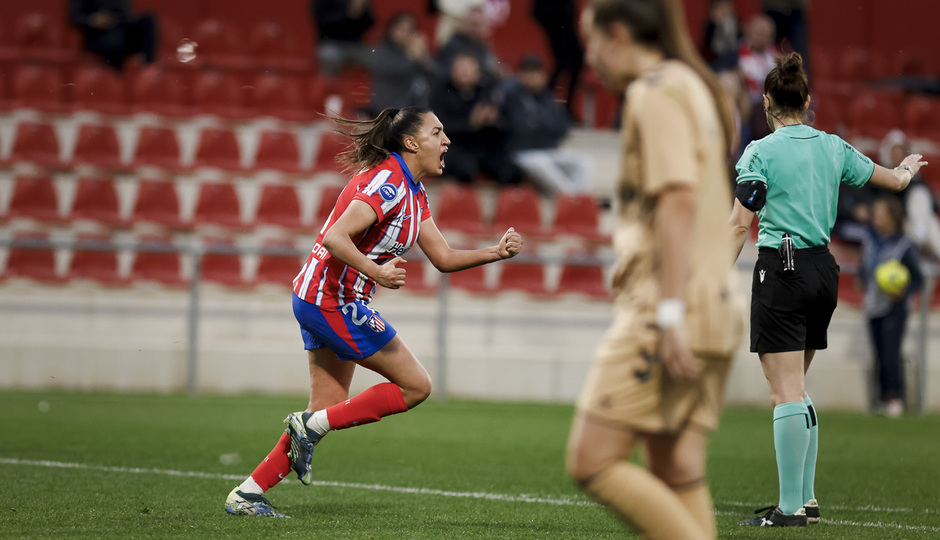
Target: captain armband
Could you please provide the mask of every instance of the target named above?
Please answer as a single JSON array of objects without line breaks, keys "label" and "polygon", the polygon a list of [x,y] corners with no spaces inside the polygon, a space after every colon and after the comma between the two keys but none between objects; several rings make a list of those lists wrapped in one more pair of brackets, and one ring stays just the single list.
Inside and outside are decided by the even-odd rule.
[{"label": "captain armband", "polygon": [[736,199],[747,209],[753,212],[761,210],[764,206],[766,201],[767,186],[764,182],[757,180],[740,182],[736,185],[734,193]]}]

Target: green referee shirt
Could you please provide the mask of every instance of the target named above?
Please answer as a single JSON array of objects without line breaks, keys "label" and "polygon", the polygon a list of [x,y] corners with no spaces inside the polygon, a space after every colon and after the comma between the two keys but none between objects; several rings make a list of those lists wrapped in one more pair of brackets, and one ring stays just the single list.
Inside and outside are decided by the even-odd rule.
[{"label": "green referee shirt", "polygon": [[840,181],[859,188],[869,180],[874,170],[873,162],[839,137],[802,125],[780,127],[771,134],[748,145],[736,166],[738,183],[757,180],[767,185],[766,205],[757,212],[759,220],[758,247],[779,248],[784,231],[789,232],[793,238],[795,248],[800,249],[828,244],[837,213],[838,194]]}]

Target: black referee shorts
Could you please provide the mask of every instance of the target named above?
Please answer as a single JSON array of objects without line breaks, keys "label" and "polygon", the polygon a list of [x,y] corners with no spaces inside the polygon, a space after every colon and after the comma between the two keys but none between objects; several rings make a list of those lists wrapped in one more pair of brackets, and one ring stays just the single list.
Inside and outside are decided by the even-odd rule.
[{"label": "black referee shorts", "polygon": [[750,351],[760,353],[770,353],[827,348],[827,330],[837,302],[839,273],[840,268],[826,246],[795,250],[795,271],[783,273],[781,257],[775,248],[760,248],[753,275],[751,297],[751,318]]}]

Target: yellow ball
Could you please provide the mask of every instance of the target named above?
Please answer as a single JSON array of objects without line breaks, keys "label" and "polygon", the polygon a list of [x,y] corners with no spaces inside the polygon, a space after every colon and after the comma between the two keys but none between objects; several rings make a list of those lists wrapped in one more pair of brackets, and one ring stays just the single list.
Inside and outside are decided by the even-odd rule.
[{"label": "yellow ball", "polygon": [[894,295],[903,293],[910,283],[910,273],[908,269],[896,259],[892,259],[878,265],[875,270],[875,279],[879,287],[886,293]]}]

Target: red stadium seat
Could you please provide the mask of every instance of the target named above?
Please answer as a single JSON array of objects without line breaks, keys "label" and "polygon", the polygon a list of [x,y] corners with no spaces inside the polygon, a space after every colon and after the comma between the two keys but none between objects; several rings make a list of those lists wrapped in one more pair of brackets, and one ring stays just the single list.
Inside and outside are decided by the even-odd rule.
[{"label": "red stadium seat", "polygon": [[503,234],[508,228],[512,227],[521,234],[536,237],[544,236],[544,230],[542,224],[541,205],[539,193],[531,186],[525,185],[523,186],[509,186],[500,189],[497,198],[495,216],[493,222],[493,229],[495,234]]},{"label": "red stadium seat", "polygon": [[427,294],[435,292],[437,288],[427,283],[425,270],[426,266],[425,259],[416,257],[413,259],[409,259],[406,254],[406,262],[395,265],[406,270],[406,280],[404,290],[414,294]]},{"label": "red stadium seat", "polygon": [[342,111],[326,111],[328,112],[337,113],[347,118],[354,118],[358,116],[360,111],[365,108],[371,103],[372,95],[371,73],[368,69],[354,66],[347,66],[342,69],[338,77],[338,89],[342,102]]},{"label": "red stadium seat", "polygon": [[132,75],[129,91],[130,110],[139,113],[147,112],[172,117],[184,117],[190,114],[189,105],[187,101],[190,84],[191,74],[183,72],[179,70],[171,72],[156,64],[152,64],[143,68]]},{"label": "red stadium seat", "polygon": [[241,286],[245,285],[242,275],[242,258],[235,250],[234,243],[229,240],[220,238],[203,238],[203,246],[206,251],[202,256],[201,277],[203,281],[230,286]]},{"label": "red stadium seat", "polygon": [[249,51],[259,69],[274,69],[292,71],[306,71],[312,67],[311,51],[304,48],[300,39],[286,31],[283,25],[273,21],[261,21],[252,27],[249,37]]},{"label": "red stadium seat", "polygon": [[111,125],[101,125],[83,124],[79,128],[75,150],[70,165],[91,165],[111,169],[123,169],[121,155],[117,133]]},{"label": "red stadium seat", "polygon": [[36,109],[43,112],[58,113],[66,111],[68,107],[65,94],[66,85],[60,68],[55,66],[48,66],[25,64],[18,64],[15,69],[13,77],[12,99],[14,107]]},{"label": "red stadium seat", "polygon": [[88,220],[110,226],[122,226],[127,224],[126,220],[122,219],[119,212],[119,201],[114,181],[110,178],[83,177],[78,179],[75,198],[69,217],[70,220]]},{"label": "red stadium seat", "polygon": [[232,74],[226,74],[216,71],[204,71],[196,74],[193,84],[191,113],[213,115],[225,118],[236,119],[248,118],[252,114],[245,104],[244,84],[239,76]]},{"label": "red stadium seat", "polygon": [[18,17],[13,26],[13,46],[17,53],[17,58],[21,60],[32,60],[56,62],[64,62],[70,60],[75,56],[75,52],[67,47],[65,41],[65,30],[63,22],[42,12],[25,12]]},{"label": "red stadium seat", "polygon": [[812,124],[815,128],[834,134],[844,134],[848,123],[846,110],[851,97],[849,92],[836,89],[838,87],[829,87],[825,89],[821,87],[811,94],[811,111]]},{"label": "red stadium seat", "polygon": [[293,253],[296,249],[292,244],[283,242],[269,242],[264,247],[271,249],[283,249],[287,254],[262,254],[259,259],[258,269],[255,278],[255,284],[272,284],[288,288],[292,287],[292,282],[303,266],[304,258]]},{"label": "red stadium seat", "polygon": [[350,140],[341,134],[333,131],[325,131],[319,137],[313,169],[313,173],[338,173],[342,172],[344,166],[336,161],[336,156],[345,151],[349,148]]},{"label": "red stadium seat", "polygon": [[859,309],[864,303],[864,291],[859,288],[856,284],[858,277],[855,273],[842,272],[839,277],[838,294],[839,305],[846,304]]},{"label": "red stadium seat", "polygon": [[890,130],[901,127],[899,98],[897,94],[885,92],[861,92],[851,101],[848,111],[849,137],[871,137],[877,139],[883,138]]},{"label": "red stadium seat", "polygon": [[21,233],[14,236],[15,240],[38,243],[35,247],[10,247],[6,265],[2,278],[25,278],[47,283],[61,283],[65,281],[56,271],[56,250],[51,247],[40,245],[48,241],[48,235],[41,233]]},{"label": "red stadium seat", "polygon": [[604,267],[597,259],[587,259],[582,261],[566,263],[562,266],[557,293],[562,294],[571,294],[584,295],[594,299],[606,299],[610,297],[610,292],[607,286],[604,274]]},{"label": "red stadium seat", "polygon": [[317,231],[325,225],[344,187],[337,185],[325,185],[320,188],[319,200],[315,214],[313,225]]},{"label": "red stadium seat", "polygon": [[608,236],[602,233],[599,228],[600,218],[600,210],[597,202],[591,195],[583,194],[559,194],[555,200],[556,211],[552,231],[552,236],[563,236],[567,235],[579,237],[586,240],[602,242],[610,240]]},{"label": "red stadium seat", "polygon": [[940,142],[940,99],[918,95],[907,98],[904,107],[904,128],[908,137],[929,139],[936,142]]},{"label": "red stadium seat", "polygon": [[133,163],[134,167],[150,166],[174,171],[181,169],[180,154],[180,145],[175,131],[171,128],[151,126],[144,126],[140,129]]},{"label": "red stadium seat", "polygon": [[59,214],[57,193],[51,178],[44,176],[20,176],[15,179],[13,191],[9,209],[4,219],[24,218],[51,223],[62,221]]},{"label": "red stadium seat", "polygon": [[242,226],[240,214],[240,203],[234,184],[222,182],[207,182],[200,185],[193,222],[196,225],[218,225],[226,227],[237,228]]},{"label": "red stadium seat", "polygon": [[139,239],[141,249],[136,252],[132,266],[130,278],[132,281],[155,282],[170,286],[178,286],[183,285],[187,282],[181,278],[181,255],[173,245],[170,239],[157,236],[144,236]]},{"label": "red stadium seat", "polygon": [[471,186],[457,183],[450,183],[441,187],[438,194],[438,207],[434,215],[435,222],[442,231],[454,231],[474,235],[480,235],[488,232],[484,222],[479,194],[475,188]]},{"label": "red stadium seat", "polygon": [[271,169],[287,173],[296,173],[301,172],[300,161],[300,152],[296,135],[292,132],[264,130],[260,133],[258,149],[254,165],[254,169]]},{"label": "red stadium seat", "polygon": [[512,262],[507,262],[502,268],[500,273],[498,291],[521,291],[529,294],[542,295],[549,294],[545,284],[545,275],[544,266],[540,263]]},{"label": "red stadium seat", "polygon": [[113,69],[100,66],[80,66],[75,69],[73,76],[72,94],[73,108],[77,110],[88,110],[108,114],[125,114],[129,111],[124,94],[124,87],[122,79]]},{"label": "red stadium seat", "polygon": [[180,203],[176,188],[173,182],[160,180],[145,180],[138,181],[138,192],[132,215],[133,222],[152,223],[175,229],[186,228],[186,224],[180,219]]},{"label": "red stadium seat", "polygon": [[255,219],[256,225],[273,225],[293,230],[302,230],[300,201],[296,190],[292,185],[282,184],[267,184],[262,187]]},{"label": "red stadium seat", "polygon": [[248,53],[248,43],[242,32],[234,22],[213,18],[207,18],[197,23],[192,32],[192,39],[197,45],[195,62],[216,69],[234,69],[239,70],[253,67],[253,62]]},{"label": "red stadium seat", "polygon": [[57,168],[63,166],[63,162],[60,156],[60,149],[58,137],[52,124],[29,122],[21,122],[17,127],[10,162],[30,162],[45,167]]},{"label": "red stadium seat", "polygon": [[[95,235],[81,234],[76,239],[78,245],[73,249],[71,262],[67,277],[71,279],[80,279],[89,280],[108,285],[117,285],[126,284],[127,280],[120,277],[118,273],[118,254],[115,248],[107,245],[113,240],[107,235]],[[81,246],[81,243],[102,244],[98,245]]]},{"label": "red stadium seat", "polygon": [[457,272],[446,274],[448,280],[451,287],[473,293],[482,294],[488,294],[493,292],[486,282],[485,275],[484,266],[479,266]]},{"label": "red stadium seat", "polygon": [[216,168],[228,171],[237,171],[242,170],[239,145],[235,132],[229,129],[213,128],[206,128],[201,131],[193,165],[195,167],[205,167]]},{"label": "red stadium seat", "polygon": [[262,116],[270,116],[289,121],[309,121],[315,119],[314,112],[305,102],[305,79],[300,76],[286,76],[273,73],[262,73],[254,78],[250,95],[249,105],[254,114]]}]

